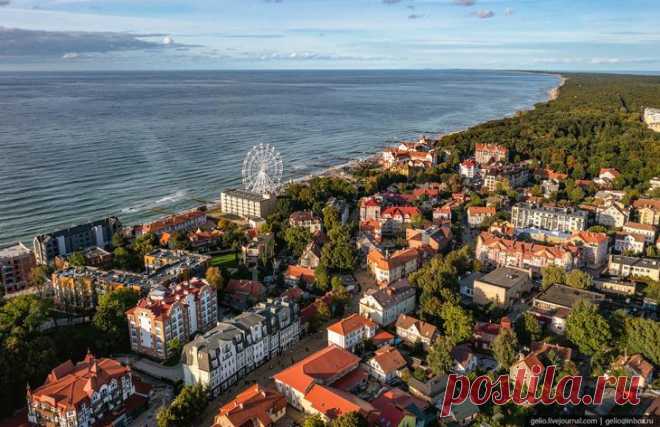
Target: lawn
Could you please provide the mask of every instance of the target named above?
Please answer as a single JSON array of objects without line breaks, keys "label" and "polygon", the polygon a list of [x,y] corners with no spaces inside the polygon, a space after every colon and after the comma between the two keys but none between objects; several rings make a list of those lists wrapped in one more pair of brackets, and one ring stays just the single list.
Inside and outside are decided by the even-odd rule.
[{"label": "lawn", "polygon": [[212,258],[209,264],[210,266],[214,266],[224,268],[228,268],[237,267],[238,263],[237,254],[233,252],[221,255]]}]

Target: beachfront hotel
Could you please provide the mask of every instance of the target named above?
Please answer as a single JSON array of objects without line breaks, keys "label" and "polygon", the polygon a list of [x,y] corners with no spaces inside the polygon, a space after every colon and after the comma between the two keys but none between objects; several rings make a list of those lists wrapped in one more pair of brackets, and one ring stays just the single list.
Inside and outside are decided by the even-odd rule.
[{"label": "beachfront hotel", "polygon": [[221,197],[221,208],[223,213],[227,214],[231,214],[246,218],[266,218],[272,212],[275,207],[277,199],[274,194],[259,194],[239,189],[230,189],[222,192]]},{"label": "beachfront hotel", "polygon": [[35,265],[35,259],[31,250],[22,243],[19,242],[5,247],[0,247],[0,294],[7,294],[21,290],[28,286],[30,280],[31,270]]}]

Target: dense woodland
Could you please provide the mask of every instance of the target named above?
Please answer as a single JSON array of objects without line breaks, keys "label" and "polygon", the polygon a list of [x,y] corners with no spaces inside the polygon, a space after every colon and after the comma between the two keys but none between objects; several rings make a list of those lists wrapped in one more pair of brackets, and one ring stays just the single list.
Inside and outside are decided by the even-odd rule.
[{"label": "dense woodland", "polygon": [[574,179],[586,179],[597,176],[600,167],[614,167],[622,173],[622,179],[616,184],[618,188],[642,189],[649,179],[660,174],[660,133],[651,132],[642,121],[643,107],[660,107],[660,76],[641,76],[574,74],[566,74],[567,81],[561,89],[559,98],[550,102],[537,104],[534,110],[518,114],[514,117],[485,123],[474,127],[466,131],[445,137],[441,143],[448,148],[457,148],[461,157],[465,157],[472,153],[476,143],[496,143],[504,145],[512,150],[514,159],[534,159],[557,171],[568,173]]}]

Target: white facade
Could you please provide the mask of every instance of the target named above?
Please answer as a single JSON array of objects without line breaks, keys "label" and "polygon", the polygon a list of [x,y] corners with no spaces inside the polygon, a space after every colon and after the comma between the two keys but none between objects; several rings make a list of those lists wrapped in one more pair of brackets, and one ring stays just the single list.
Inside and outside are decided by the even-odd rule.
[{"label": "white facade", "polygon": [[382,326],[388,325],[396,321],[400,314],[409,314],[415,310],[416,302],[416,294],[415,289],[406,284],[406,287],[401,287],[394,289],[392,285],[380,289],[374,292],[364,294],[359,303],[359,313]]}]

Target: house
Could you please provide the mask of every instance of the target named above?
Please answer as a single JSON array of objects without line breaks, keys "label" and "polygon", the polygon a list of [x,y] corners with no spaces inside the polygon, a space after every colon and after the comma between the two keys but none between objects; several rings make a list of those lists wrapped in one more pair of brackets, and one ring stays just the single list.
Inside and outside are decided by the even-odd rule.
[{"label": "house", "polygon": [[379,413],[378,425],[394,427],[426,427],[435,421],[435,409],[427,401],[414,397],[410,394],[396,387],[394,388],[386,389],[371,402]]},{"label": "house", "polygon": [[453,203],[448,203],[442,206],[434,208],[432,215],[434,224],[437,224],[449,222],[450,223],[452,219],[452,209]]},{"label": "house", "polygon": [[629,356],[625,355],[620,356],[613,362],[612,367],[613,370],[623,370],[627,375],[640,377],[639,387],[645,387],[653,382],[654,366],[645,359],[641,354],[637,353]]},{"label": "house", "polygon": [[384,223],[389,228],[388,232],[395,233],[404,229],[405,224],[409,224],[417,217],[421,217],[421,213],[417,207],[411,206],[391,206],[383,209],[381,214],[381,218],[387,220],[391,220]]},{"label": "house", "polygon": [[273,376],[277,390],[285,396],[288,403],[295,408],[308,414],[319,414],[324,420],[329,421],[349,412],[359,412],[368,419],[374,415],[374,407],[367,402],[355,396],[336,387],[335,384],[358,369],[360,362],[360,358],[349,352],[336,346],[329,346],[301,360]]},{"label": "house", "polygon": [[467,374],[473,371],[477,368],[478,357],[473,351],[469,344],[458,344],[451,351],[451,355],[453,360],[452,372],[459,374]]},{"label": "house", "polygon": [[576,302],[581,299],[586,300],[594,304],[599,305],[605,300],[605,296],[597,292],[573,288],[564,285],[554,284],[544,290],[533,299],[531,313],[540,319],[544,323],[548,325],[551,331],[557,334],[564,334],[566,326],[566,320]]},{"label": "house", "polygon": [[49,426],[85,427],[95,425],[129,425],[131,417],[147,406],[150,387],[142,383],[132,375],[131,368],[114,359],[104,358],[97,359],[89,352],[82,362],[75,364],[69,360],[57,366],[47,377],[44,384],[34,390],[27,388],[27,402],[28,420],[30,425]]},{"label": "house", "polygon": [[241,427],[250,426],[269,427],[273,425],[285,415],[287,405],[286,398],[277,391],[265,388],[258,384],[255,384],[240,393],[232,400],[220,408],[214,420],[214,427]]},{"label": "house", "polygon": [[545,266],[556,266],[568,271],[581,264],[581,249],[574,245],[568,244],[553,246],[525,242],[499,237],[489,232],[481,232],[477,239],[475,251],[475,256],[482,264],[498,266],[508,266],[529,269],[538,274]]},{"label": "house", "polygon": [[585,231],[577,231],[567,241],[572,244],[581,248],[581,260],[591,268],[604,266],[607,262],[609,237],[604,233]]},{"label": "house", "polygon": [[633,202],[633,208],[637,211],[640,223],[650,225],[660,225],[660,199],[639,199]]},{"label": "house", "polygon": [[193,210],[185,212],[179,213],[162,218],[147,224],[144,224],[138,232],[140,235],[149,233],[153,233],[159,235],[166,233],[172,234],[181,231],[189,231],[204,226],[208,221],[206,212],[203,210]]},{"label": "house", "polygon": [[[555,344],[551,344],[544,342],[540,343],[536,342],[531,345],[530,352],[525,356],[521,356],[518,361],[511,366],[509,371],[511,380],[515,381],[518,375],[523,375],[523,384],[528,387],[532,378],[537,377],[540,384],[546,368],[551,365],[562,366],[571,360],[572,356],[572,349]],[[523,374],[518,373],[522,370]],[[535,368],[537,372],[534,372]]]},{"label": "house", "polygon": [[503,317],[500,321],[500,323],[482,322],[476,322],[474,327],[473,336],[473,343],[477,349],[486,350],[490,350],[492,343],[499,333],[501,329],[511,329],[512,327],[511,320],[507,317]]},{"label": "house", "polygon": [[655,241],[656,232],[656,228],[654,225],[646,224],[631,222],[624,223],[623,230],[624,233],[635,234],[643,236],[647,244],[653,244]]},{"label": "house", "polygon": [[407,248],[395,252],[391,254],[387,252],[384,253],[379,250],[371,250],[367,256],[367,265],[378,283],[388,284],[398,280],[417,270],[419,266],[419,259],[420,253],[418,249],[414,248]]},{"label": "house", "polygon": [[266,296],[266,289],[262,282],[242,279],[231,279],[222,291],[224,305],[237,309],[244,310],[261,301]]},{"label": "house", "polygon": [[475,159],[478,164],[485,164],[493,162],[504,162],[508,161],[509,149],[501,145],[495,144],[483,144],[479,143],[475,145]]},{"label": "house", "polygon": [[644,235],[633,233],[617,232],[615,235],[615,240],[614,249],[619,253],[624,254],[638,254],[643,253],[646,245],[646,239]]},{"label": "house", "polygon": [[616,201],[611,201],[596,207],[596,223],[607,227],[620,228],[630,219],[630,209],[624,206],[620,203]]},{"label": "house", "polygon": [[437,327],[431,324],[417,319],[411,316],[404,314],[400,314],[395,325],[397,336],[408,343],[413,344],[420,342],[426,348],[432,345],[439,333],[438,332]]},{"label": "house", "polygon": [[619,171],[613,168],[601,168],[598,177],[593,180],[597,185],[607,187],[611,186],[615,179],[621,175]]},{"label": "house", "polygon": [[215,229],[211,230],[203,230],[199,228],[195,231],[191,231],[188,235],[188,240],[190,243],[191,248],[200,251],[207,251],[211,247],[219,245],[224,233],[223,231]]},{"label": "house", "polygon": [[359,217],[361,222],[363,221],[374,220],[380,218],[381,211],[382,207],[381,201],[373,197],[363,197],[359,202],[359,210],[360,214]]},{"label": "house", "polygon": [[389,382],[397,376],[400,370],[406,366],[406,361],[399,351],[394,347],[388,345],[376,350],[375,355],[367,363],[370,374],[380,382],[385,383]]},{"label": "house", "polygon": [[377,331],[375,335],[371,338],[371,342],[378,348],[387,345],[394,345],[396,339],[395,335],[392,334],[386,331],[381,329],[382,330]]},{"label": "house", "polygon": [[249,266],[254,266],[260,263],[265,264],[266,262],[274,257],[275,244],[274,235],[273,233],[263,233],[253,237],[246,243],[241,246],[241,254],[243,263]]},{"label": "house", "polygon": [[476,417],[479,413],[479,407],[476,405],[469,398],[460,404],[452,405],[448,418],[462,426],[471,424]]},{"label": "house", "polygon": [[608,274],[625,278],[630,277],[648,278],[655,281],[660,281],[660,260],[652,258],[633,257],[620,255],[609,255]]},{"label": "house", "polygon": [[471,179],[478,175],[479,167],[475,159],[467,159],[460,163],[459,168],[459,175],[465,178]]},{"label": "house", "polygon": [[495,270],[475,280],[473,288],[473,301],[477,304],[481,305],[494,304],[500,307],[508,307],[517,302],[520,296],[532,290],[531,271],[523,269],[510,267],[500,267]]},{"label": "house", "polygon": [[289,217],[289,225],[292,227],[298,227],[307,229],[311,234],[321,231],[322,227],[321,219],[317,216],[311,211],[306,210],[304,211],[297,211],[292,213]]},{"label": "house", "polygon": [[428,249],[433,253],[438,253],[444,251],[449,245],[453,237],[450,225],[445,223],[441,225],[434,225],[425,229],[416,229],[410,228],[406,229],[406,239],[409,247],[423,250]]},{"label": "house", "polygon": [[341,348],[352,351],[359,345],[365,341],[371,339],[376,334],[377,325],[375,322],[358,314],[353,314],[327,327],[328,345],[336,345]]},{"label": "house", "polygon": [[495,207],[470,206],[467,210],[468,221],[468,225],[473,228],[481,226],[486,219],[496,215],[497,212]]},{"label": "house", "polygon": [[422,380],[418,379],[411,375],[408,381],[408,390],[411,395],[424,401],[425,401],[434,406],[442,402],[442,399],[447,386],[448,376],[446,375],[431,375],[430,370],[420,367],[424,373],[424,377]]},{"label": "house", "polygon": [[315,279],[315,270],[312,268],[306,267],[299,265],[289,265],[284,275],[284,281],[290,286],[296,286],[302,283],[308,286],[310,286],[314,283]]},{"label": "house", "polygon": [[482,167],[481,173],[483,177],[483,184],[482,189],[491,192],[497,191],[499,187],[512,189],[523,186],[527,183],[529,176],[529,170],[527,162],[520,162],[511,164],[503,164],[499,163]]},{"label": "house", "polygon": [[299,260],[299,265],[307,268],[316,269],[320,263],[321,255],[321,250],[320,246],[317,241],[313,239],[314,240],[310,241],[303,251]]},{"label": "house", "polygon": [[377,289],[370,289],[366,291],[360,300],[359,305],[359,313],[368,318],[383,326],[389,325],[397,320],[400,314],[407,314],[413,312],[416,306],[416,292],[414,288],[410,286],[406,278],[390,284],[382,286]]}]

